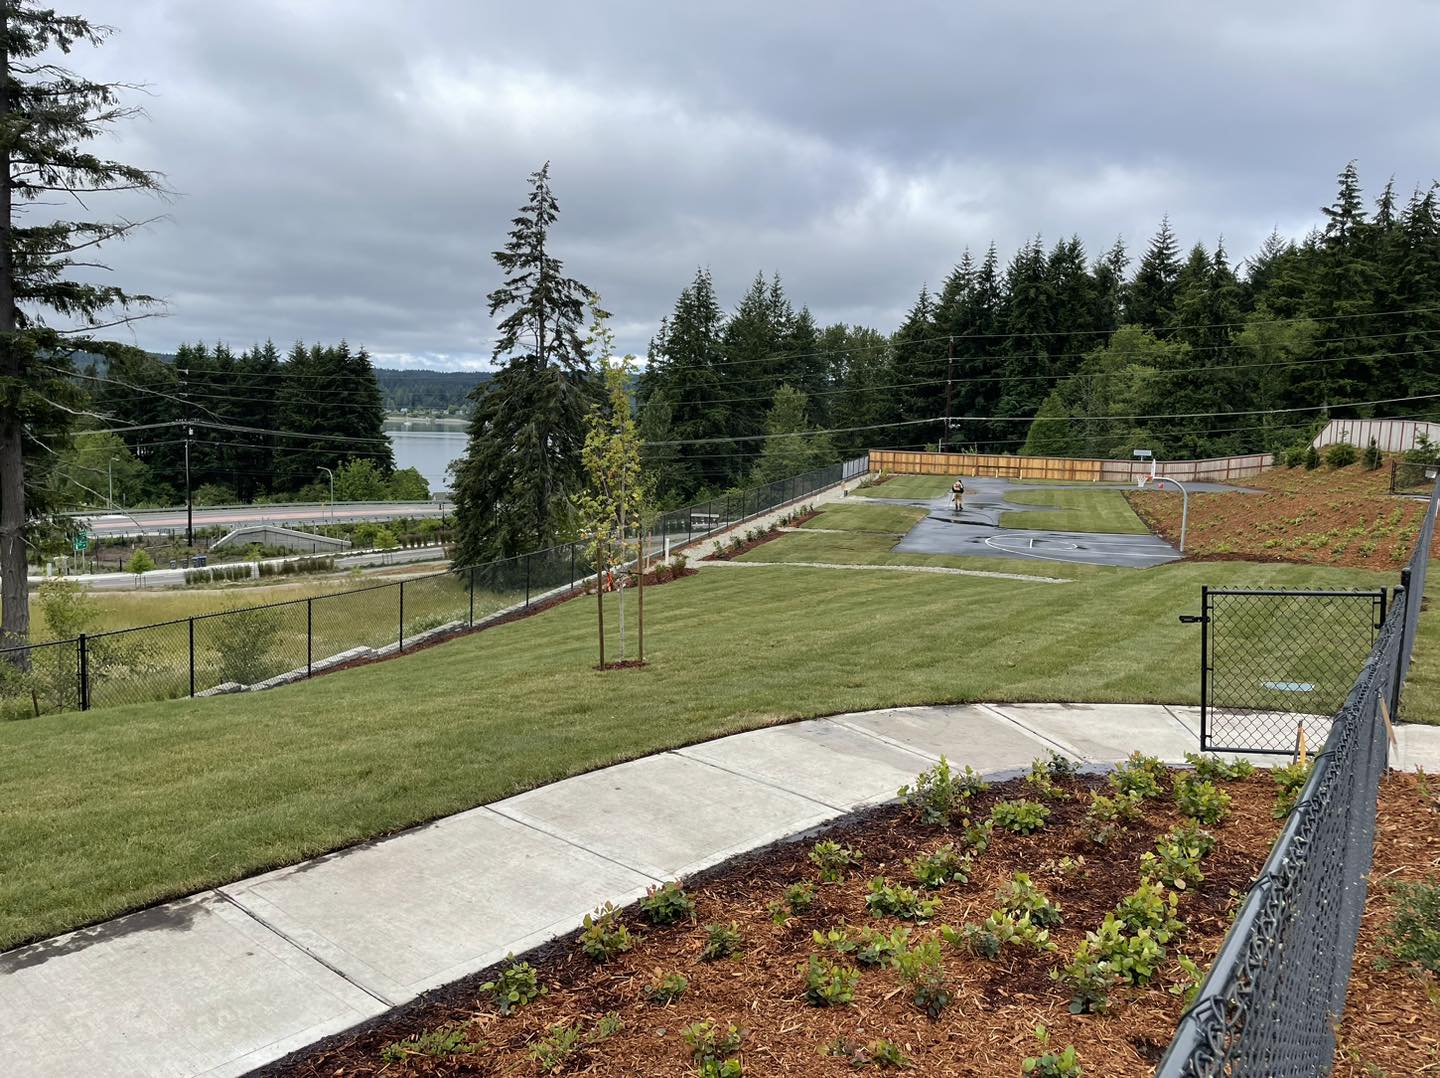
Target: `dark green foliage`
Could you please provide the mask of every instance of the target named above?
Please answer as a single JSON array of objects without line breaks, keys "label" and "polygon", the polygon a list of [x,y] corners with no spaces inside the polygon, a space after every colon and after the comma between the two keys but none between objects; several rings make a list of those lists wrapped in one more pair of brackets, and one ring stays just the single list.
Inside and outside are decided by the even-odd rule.
[{"label": "dark green foliage", "polygon": [[943,754],[935,766],[919,774],[913,783],[900,787],[897,793],[901,800],[915,812],[922,824],[948,826],[953,816],[962,809],[968,799],[984,791],[988,785],[967,765],[963,773],[954,773]]},{"label": "dark green foliage", "polygon": [[900,885],[892,885],[882,877],[877,877],[869,883],[865,907],[875,916],[892,916],[903,920],[924,921],[932,917],[941,904],[939,898],[924,898],[911,888]]},{"label": "dark green foliage", "polygon": [[1050,812],[1049,808],[1037,802],[1024,799],[998,802],[992,809],[990,818],[994,825],[1017,834],[1029,834],[1042,828],[1048,819]]},{"label": "dark green foliage", "polygon": [[1194,770],[1195,774],[1201,778],[1213,781],[1232,781],[1250,777],[1255,771],[1254,765],[1248,761],[1236,758],[1227,763],[1221,757],[1187,752],[1184,757]]},{"label": "dark green foliage", "polygon": [[1182,814],[1200,823],[1211,825],[1218,823],[1227,815],[1230,801],[1229,795],[1208,780],[1196,775],[1180,775],[1174,783],[1175,800]]},{"label": "dark green foliage", "polygon": [[600,1018],[587,1031],[579,1021],[554,1026],[531,1046],[530,1054],[539,1066],[542,1073],[551,1073],[569,1064],[586,1048],[602,1042],[614,1036],[624,1025],[617,1012],[609,1012]]},{"label": "dark green foliage", "polygon": [[829,840],[819,840],[809,854],[809,861],[819,869],[820,882],[825,883],[837,883],[843,880],[849,869],[859,865],[864,856],[861,852],[852,847]]},{"label": "dark green foliage", "polygon": [[651,887],[640,903],[640,908],[647,920],[656,925],[668,925],[684,919],[694,919],[695,904],[678,881],[671,881],[657,887]]},{"label": "dark green foliage", "polygon": [[961,883],[967,882],[974,858],[962,855],[954,843],[947,843],[928,853],[917,857],[908,862],[913,876],[922,886],[932,889],[937,889],[950,882]]},{"label": "dark green foliage", "polygon": [[1381,945],[1388,953],[1394,964],[1418,966],[1432,974],[1440,975],[1440,882],[1432,878],[1423,882],[1403,882],[1390,885],[1390,896],[1394,911],[1390,924],[1381,935]]},{"label": "dark green foliage", "polygon": [[1135,751],[1108,776],[1109,784],[1122,794],[1146,798],[1160,797],[1162,791],[1160,781],[1166,772],[1163,763],[1156,758]]},{"label": "dark green foliage", "polygon": [[1017,872],[999,889],[998,900],[1000,909],[1015,917],[1028,916],[1031,922],[1042,928],[1053,928],[1061,923],[1062,913],[1060,908],[1035,887],[1027,873]]},{"label": "dark green foliage", "polygon": [[1109,992],[1120,979],[1108,962],[1097,957],[1094,946],[1088,938],[1080,943],[1071,961],[1064,966],[1051,971],[1051,979],[1064,984],[1073,992],[1068,1008],[1075,1014],[1103,1014],[1108,1007]]},{"label": "dark green foliage", "polygon": [[1383,456],[1375,440],[1372,436],[1363,454],[1363,461],[1365,469],[1372,471],[1377,470],[1382,466]]},{"label": "dark green foliage", "polygon": [[381,1061],[387,1063],[400,1063],[411,1057],[443,1058],[469,1054],[479,1050],[485,1046],[485,1041],[477,1039],[472,1040],[467,1026],[463,1023],[451,1023],[420,1033],[408,1038],[385,1045],[380,1052]]},{"label": "dark green foliage", "polygon": [[705,1019],[686,1026],[681,1032],[681,1037],[691,1052],[695,1063],[700,1064],[725,1060],[739,1053],[743,1039],[743,1032],[732,1023],[721,1029],[713,1020]]},{"label": "dark green foliage", "polygon": [[1282,767],[1270,769],[1270,774],[1278,789],[1275,806],[1273,812],[1276,819],[1284,819],[1293,810],[1314,766],[1313,759],[1304,763],[1296,762]]},{"label": "dark green foliage", "polygon": [[860,972],[853,967],[825,963],[820,957],[812,954],[807,961],[797,968],[804,977],[806,986],[805,998],[812,1006],[825,1007],[847,1004],[853,1001],[855,987],[859,984]]},{"label": "dark green foliage", "polygon": [[502,314],[492,358],[503,364],[491,380],[476,387],[466,455],[455,465],[453,486],[459,537],[457,559],[464,565],[541,549],[557,541],[569,528],[569,500],[583,485],[580,451],[585,435],[585,416],[599,399],[594,366],[580,331],[590,289],[564,274],[562,262],[554,256],[549,234],[560,212],[550,186],[548,164],[530,176],[531,196],[515,217],[505,247],[493,255],[506,280],[488,296],[490,315]]},{"label": "dark green foliage", "polygon": [[1096,845],[1107,846],[1123,829],[1125,824],[1137,821],[1142,815],[1139,805],[1142,799],[1138,793],[1118,793],[1113,797],[1091,791],[1091,803],[1084,818],[1084,826],[1087,838]]},{"label": "dark green foliage", "polygon": [[930,939],[896,955],[894,963],[897,974],[908,987],[912,1003],[932,1020],[937,1019],[953,997],[944,969],[941,948],[938,940]]},{"label": "dark green foliage", "polygon": [[731,957],[739,952],[743,943],[738,923],[732,922],[728,924],[713,924],[705,926],[705,940],[700,953],[700,960],[709,962]]},{"label": "dark green foliage", "polygon": [[1084,1072],[1078,1061],[1076,1051],[1073,1045],[1068,1045],[1058,1052],[1051,1051],[1048,1032],[1041,1026],[1036,1029],[1036,1036],[1040,1046],[1041,1055],[1026,1058],[1022,1064],[1021,1071],[1022,1075],[1038,1078],[1079,1078]]},{"label": "dark green foliage", "polygon": [[1310,445],[1306,448],[1303,460],[1304,467],[1308,470],[1315,470],[1320,466],[1321,458],[1318,450],[1314,445]]},{"label": "dark green foliage", "polygon": [[1341,468],[1354,464],[1358,458],[1358,452],[1354,446],[1345,442],[1338,442],[1329,446],[1325,452],[1324,459],[1327,466],[1331,468]]}]

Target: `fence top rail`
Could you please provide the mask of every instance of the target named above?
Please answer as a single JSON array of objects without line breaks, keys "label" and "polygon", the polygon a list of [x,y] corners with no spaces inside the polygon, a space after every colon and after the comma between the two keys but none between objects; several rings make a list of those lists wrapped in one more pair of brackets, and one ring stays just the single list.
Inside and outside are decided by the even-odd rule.
[{"label": "fence top rail", "polygon": [[[4,655],[66,645],[77,645],[82,637],[56,639],[30,644],[6,645],[0,648],[0,655]],[[84,634],[86,639],[93,638],[93,634]]]},{"label": "fence top rail", "polygon": [[1366,589],[1305,589],[1301,588],[1239,589],[1220,589],[1211,587],[1206,589],[1206,593],[1211,596],[1248,596],[1271,597],[1291,596],[1308,598],[1319,597],[1358,597],[1383,598],[1388,594],[1385,587]]}]

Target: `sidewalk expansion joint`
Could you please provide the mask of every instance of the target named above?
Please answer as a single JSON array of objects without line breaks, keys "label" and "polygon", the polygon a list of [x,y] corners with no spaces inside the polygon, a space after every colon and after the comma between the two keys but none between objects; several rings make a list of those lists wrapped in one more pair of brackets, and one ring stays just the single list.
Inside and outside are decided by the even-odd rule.
[{"label": "sidewalk expansion joint", "polygon": [[1160,705],[1165,711],[1176,723],[1187,737],[1197,737],[1196,731],[1190,727],[1172,710],[1171,705],[1165,704]]},{"label": "sidewalk expansion joint", "polygon": [[1014,726],[1043,744],[1051,746],[1062,754],[1081,762],[1092,763],[1096,761],[1068,743],[1034,729],[1019,719],[1002,711],[998,707],[985,703],[975,705],[980,709]]},{"label": "sidewalk expansion joint", "polygon": [[[847,730],[867,737],[877,742],[906,752],[927,763],[933,764],[939,761],[939,755],[929,753],[890,737],[848,722],[835,716],[831,716],[820,721],[828,721]],[[918,708],[896,708],[895,710],[918,710]]]},{"label": "sidewalk expansion joint", "polygon": [[494,805],[480,806],[485,811],[492,813],[507,821],[521,826],[554,839],[594,857],[633,873],[640,875],[657,883],[667,882],[665,880],[643,869],[597,851],[562,833],[548,829],[528,820],[513,815],[498,808]]},{"label": "sidewalk expansion joint", "polygon": [[383,1005],[387,1010],[397,1006],[396,1001],[390,999],[363,983],[274,925],[224,890],[217,888],[211,892],[227,902],[269,932],[352,986]]},{"label": "sidewalk expansion joint", "polygon": [[794,790],[750,773],[721,765],[705,759],[687,754],[686,749],[670,750],[669,754],[766,787],[839,813],[850,812],[850,808],[832,803]]}]

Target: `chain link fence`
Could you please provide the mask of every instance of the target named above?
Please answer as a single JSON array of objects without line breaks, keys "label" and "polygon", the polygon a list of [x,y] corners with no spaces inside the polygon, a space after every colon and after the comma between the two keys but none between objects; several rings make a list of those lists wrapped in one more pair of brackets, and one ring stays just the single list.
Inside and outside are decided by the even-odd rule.
[{"label": "chain link fence", "polygon": [[1440,466],[1435,463],[1428,463],[1400,460],[1391,460],[1390,494],[1424,494],[1429,492],[1440,476]]},{"label": "chain link fence", "polygon": [[[0,720],[33,717],[52,713],[271,688],[349,663],[391,655],[583,589],[596,572],[583,542],[575,542],[488,563],[323,595],[0,650]],[[647,546],[650,553],[685,545],[867,472],[867,456],[773,483],[721,496],[659,516]]]},{"label": "chain link fence", "polygon": [[1369,655],[1334,719],[1323,750],[1259,877],[1238,914],[1202,987],[1179,1023],[1174,1040],[1156,1072],[1159,1078],[1209,1078],[1220,1075],[1253,1078],[1306,1078],[1331,1071],[1336,1046],[1335,1031],[1342,1013],[1367,891],[1367,877],[1372,857],[1380,778],[1387,766],[1389,720],[1398,709],[1418,624],[1440,492],[1436,485],[1410,562]]}]

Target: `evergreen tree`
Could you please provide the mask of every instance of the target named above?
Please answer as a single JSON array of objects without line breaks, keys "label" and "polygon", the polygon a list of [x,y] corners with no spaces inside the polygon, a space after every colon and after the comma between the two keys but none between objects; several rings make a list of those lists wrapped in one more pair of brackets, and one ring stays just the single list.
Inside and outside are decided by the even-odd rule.
[{"label": "evergreen tree", "polygon": [[[1051,359],[1052,299],[1045,252],[1038,237],[1021,247],[1012,260],[1005,274],[1005,307],[1002,325],[1006,335],[1001,372],[1004,379],[995,412],[998,418],[1032,418],[1054,385]],[[1002,449],[1013,452],[1024,438],[1026,428],[1015,422],[997,424],[995,440]]]},{"label": "evergreen tree", "polygon": [[[763,431],[765,400],[772,398],[787,371],[785,360],[780,358],[793,327],[793,312],[777,274],[767,285],[763,275],[758,273],[723,329],[722,339],[724,361],[721,368],[723,396],[737,405],[728,410],[726,436],[741,440],[731,444],[731,457],[726,463],[726,476],[731,483],[740,481],[749,469],[749,462],[762,445],[758,437]],[[721,447],[709,446],[711,452],[717,452]]]},{"label": "evergreen tree", "polygon": [[833,395],[830,426],[841,431],[833,437],[845,457],[852,457],[872,446],[888,445],[906,441],[904,427],[886,427],[900,419],[896,385],[898,379],[892,347],[885,335],[869,327],[837,325],[827,328],[823,336],[827,349],[831,349],[836,360],[833,377],[836,390]]},{"label": "evergreen tree", "polygon": [[1169,224],[1167,215],[1139,263],[1136,275],[1129,288],[1125,306],[1125,320],[1129,323],[1151,328],[1167,326],[1173,322],[1176,283],[1180,269],[1178,244]]},{"label": "evergreen tree", "polygon": [[789,386],[781,386],[776,392],[773,404],[766,418],[766,441],[751,475],[751,483],[760,484],[780,481],[832,463],[837,459],[834,447],[827,434],[813,432],[807,421],[807,401],[803,393]]},{"label": "evergreen tree", "polygon": [[[0,646],[24,642],[30,630],[27,550],[41,519],[58,508],[52,451],[64,450],[78,392],[69,374],[71,354],[80,349],[103,354],[114,349],[84,333],[62,333],[46,321],[47,311],[87,332],[126,318],[129,311],[155,301],[113,285],[94,283],[92,247],[127,236],[142,223],[131,221],[66,220],[55,207],[87,206],[96,192],[161,190],[158,174],[97,156],[88,145],[137,111],[121,103],[122,84],[92,82],[55,64],[48,53],[67,53],[78,44],[100,45],[112,31],[78,16],[61,15],[33,0],[2,0],[0,10],[0,150],[5,165],[0,170],[0,422]],[[41,217],[32,221],[25,214],[41,206]],[[34,436],[45,432],[44,446]]]},{"label": "evergreen tree", "polygon": [[[954,333],[955,377],[952,389],[952,416],[995,416],[1004,383],[999,326],[1004,300],[997,248],[992,241],[963,296],[957,312],[945,331]],[[950,442],[958,448],[987,448],[992,439],[1004,440],[1012,436],[1001,432],[1001,428],[1015,426],[961,417],[951,425]]]},{"label": "evergreen tree", "polygon": [[1117,237],[1116,241],[1103,257],[1096,262],[1092,270],[1096,308],[1093,317],[1095,324],[1112,332],[1121,324],[1128,294],[1128,286],[1126,274],[1130,258],[1122,238]]},{"label": "evergreen tree", "polygon": [[905,387],[897,391],[898,418],[907,424],[895,432],[900,443],[937,445],[943,440],[944,390],[949,368],[948,342],[937,339],[939,332],[935,299],[923,285],[916,301],[892,339],[896,380]]},{"label": "evergreen tree", "polygon": [[563,263],[551,253],[549,238],[560,209],[551,189],[548,163],[530,176],[531,196],[515,217],[505,247],[493,255],[506,280],[488,296],[490,315],[504,312],[491,358],[504,361],[493,379],[476,387],[466,455],[453,466],[459,564],[473,564],[550,545],[562,535],[570,523],[569,502],[584,482],[580,455],[585,435],[585,418],[598,395],[593,364],[580,330],[589,289],[563,272]]}]

